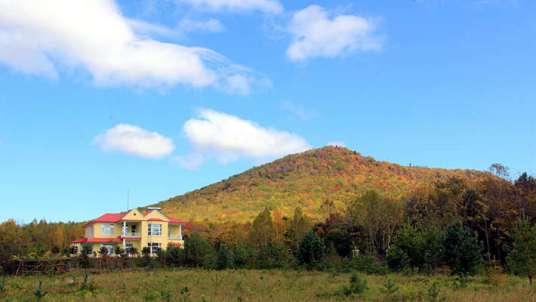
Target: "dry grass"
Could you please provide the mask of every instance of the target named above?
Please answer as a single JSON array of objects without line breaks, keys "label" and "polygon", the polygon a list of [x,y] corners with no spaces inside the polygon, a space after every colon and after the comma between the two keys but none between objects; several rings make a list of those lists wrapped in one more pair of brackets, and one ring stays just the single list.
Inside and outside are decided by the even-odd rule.
[{"label": "dry grass", "polygon": [[269,271],[242,270],[234,271],[173,270],[142,271],[138,270],[90,275],[86,288],[82,291],[83,273],[79,272],[58,276],[8,277],[5,281],[5,291],[0,293],[0,301],[36,301],[34,293],[39,281],[43,281],[43,290],[48,292],[41,301],[223,301],[387,301],[388,296],[385,292],[385,284],[388,279],[393,281],[398,290],[389,301],[434,301],[428,289],[435,283],[439,293],[436,301],[523,301],[536,301],[536,287],[530,287],[526,280],[515,277],[502,278],[502,284],[489,284],[484,277],[472,278],[465,288],[457,288],[453,278],[445,276],[407,276],[395,274],[384,276],[362,276],[368,282],[368,289],[360,296],[347,297],[341,294],[341,288],[349,283],[350,274],[335,274],[324,272],[308,272],[273,270]]}]

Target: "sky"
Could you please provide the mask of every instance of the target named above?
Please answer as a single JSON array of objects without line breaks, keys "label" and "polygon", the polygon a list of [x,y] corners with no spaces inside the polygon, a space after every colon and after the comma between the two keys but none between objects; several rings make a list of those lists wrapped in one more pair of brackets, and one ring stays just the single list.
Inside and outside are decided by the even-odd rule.
[{"label": "sky", "polygon": [[362,0],[304,1],[262,0],[72,1],[68,0],[26,1],[0,0],[0,221],[11,218],[24,224],[38,218],[53,221],[82,221],[107,213],[150,204],[199,188],[288,154],[329,145],[341,145],[377,159],[408,165],[485,170],[496,161],[509,167],[513,178],[525,171],[536,175],[536,2],[527,0],[409,0],[394,1]]}]

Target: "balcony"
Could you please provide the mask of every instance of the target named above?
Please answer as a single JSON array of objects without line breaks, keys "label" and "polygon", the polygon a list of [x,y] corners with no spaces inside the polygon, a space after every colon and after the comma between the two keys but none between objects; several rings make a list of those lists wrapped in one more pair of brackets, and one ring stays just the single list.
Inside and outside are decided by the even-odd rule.
[{"label": "balcony", "polygon": [[140,238],[141,236],[140,232],[123,232],[122,237],[129,238]]},{"label": "balcony", "polygon": [[171,235],[171,233],[168,237],[169,240],[176,241],[181,241],[183,240],[182,236],[178,235]]}]

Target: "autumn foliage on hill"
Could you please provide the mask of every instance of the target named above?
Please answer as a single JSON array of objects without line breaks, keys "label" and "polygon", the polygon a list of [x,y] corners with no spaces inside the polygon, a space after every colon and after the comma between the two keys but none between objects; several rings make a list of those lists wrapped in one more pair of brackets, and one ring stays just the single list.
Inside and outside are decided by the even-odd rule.
[{"label": "autumn foliage on hill", "polygon": [[351,200],[370,190],[395,199],[400,199],[421,186],[454,177],[471,181],[492,176],[488,173],[471,170],[451,170],[399,165],[375,160],[345,148],[330,146],[288,156],[192,192],[171,198],[158,204],[168,214],[178,216],[197,221],[223,222],[227,221],[242,222],[250,221],[264,208],[279,210],[285,216],[291,216],[296,207],[301,207],[308,216],[316,220],[324,218],[337,209],[343,208]]}]

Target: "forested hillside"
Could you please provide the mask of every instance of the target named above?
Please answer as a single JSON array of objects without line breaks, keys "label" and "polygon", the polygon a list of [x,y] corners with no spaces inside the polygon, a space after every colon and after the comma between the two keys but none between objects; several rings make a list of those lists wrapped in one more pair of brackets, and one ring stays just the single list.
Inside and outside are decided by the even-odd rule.
[{"label": "forested hillside", "polygon": [[315,219],[319,219],[338,209],[345,207],[347,202],[356,198],[368,190],[374,190],[386,196],[399,199],[422,185],[455,176],[467,180],[475,180],[491,174],[472,170],[453,170],[408,166],[379,161],[342,147],[334,147],[330,146],[288,156],[237,175],[230,178],[189,193],[171,198],[158,204],[168,214],[198,221],[220,222],[225,221],[243,222],[252,220],[264,207],[276,209],[288,217],[298,206],[304,208],[304,213]]}]

